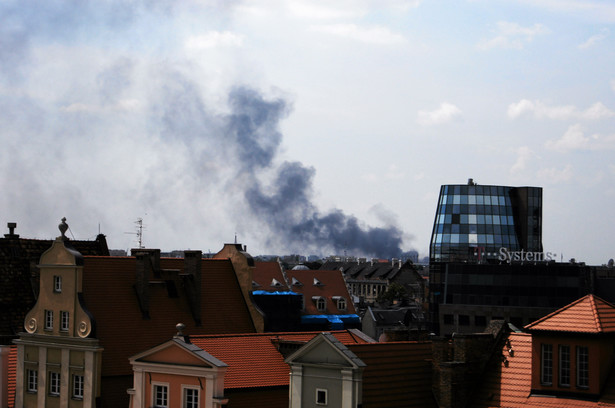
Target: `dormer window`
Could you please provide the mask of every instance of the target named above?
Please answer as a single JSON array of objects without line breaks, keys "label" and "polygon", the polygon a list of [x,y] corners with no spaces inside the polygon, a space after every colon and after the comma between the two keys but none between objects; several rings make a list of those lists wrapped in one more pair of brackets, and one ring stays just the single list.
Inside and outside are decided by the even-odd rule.
[{"label": "dormer window", "polygon": [[552,344],[541,344],[541,383],[544,385],[551,385],[553,380],[553,348]]},{"label": "dormer window", "polygon": [[580,388],[589,388],[589,351],[587,346],[576,346],[577,380],[577,386]]},{"label": "dormer window", "polygon": [[273,287],[278,288],[284,286],[284,285],[277,280],[278,279],[273,278],[270,286]]},{"label": "dormer window", "polygon": [[292,280],[292,286],[303,286],[303,285],[297,278],[293,277]]},{"label": "dormer window", "polygon": [[325,286],[316,278],[314,278],[313,281],[313,285],[316,286]]},{"label": "dormer window", "polygon": [[570,345],[559,345],[559,385],[562,387],[570,387]]},{"label": "dormer window", "polygon": [[252,286],[253,288],[257,288],[261,286],[260,284],[255,281],[252,281]]},{"label": "dormer window", "polygon": [[326,299],[323,297],[319,296],[316,296],[312,297],[312,299],[315,303],[318,311],[322,312],[326,311]]},{"label": "dormer window", "polygon": [[347,303],[345,298],[340,296],[334,296],[333,299],[336,303],[337,309],[341,311],[345,311],[347,308]]},{"label": "dormer window", "polygon": [[58,293],[62,292],[62,277],[60,276],[54,276],[54,292]]}]

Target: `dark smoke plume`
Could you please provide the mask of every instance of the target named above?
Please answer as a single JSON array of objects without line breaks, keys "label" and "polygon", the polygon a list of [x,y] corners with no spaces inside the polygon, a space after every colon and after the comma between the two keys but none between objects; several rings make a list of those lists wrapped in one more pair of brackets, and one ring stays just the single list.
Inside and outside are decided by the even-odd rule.
[{"label": "dark smoke plume", "polygon": [[279,133],[279,121],[288,111],[287,105],[283,100],[267,101],[255,91],[241,88],[232,92],[230,96],[230,104],[233,111],[229,116],[227,126],[230,137],[235,139],[246,170],[241,176],[251,178],[251,185],[245,192],[245,197],[252,212],[267,224],[276,239],[288,247],[317,251],[332,250],[340,253],[345,250],[363,255],[389,258],[401,256],[402,231],[392,225],[384,228],[363,227],[357,218],[337,209],[321,214],[312,202],[312,192],[314,169],[305,167],[300,162],[284,162],[275,170],[276,178],[267,190],[253,172],[271,165],[283,136]]}]

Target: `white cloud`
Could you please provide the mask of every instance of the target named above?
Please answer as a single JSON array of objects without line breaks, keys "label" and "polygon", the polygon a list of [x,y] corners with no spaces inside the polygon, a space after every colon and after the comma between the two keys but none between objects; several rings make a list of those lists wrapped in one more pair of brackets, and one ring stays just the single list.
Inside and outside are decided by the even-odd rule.
[{"label": "white cloud", "polygon": [[588,148],[590,139],[584,135],[581,125],[577,124],[568,128],[565,134],[559,139],[555,141],[549,140],[544,144],[547,149],[563,152],[573,150],[586,149]]},{"label": "white cloud", "polygon": [[549,106],[538,100],[532,101],[523,98],[521,101],[509,105],[507,113],[510,118],[514,119],[522,115],[527,112],[533,112],[535,118],[542,119],[542,118],[566,120],[569,119],[575,119],[594,120],[611,117],[615,116],[615,112],[609,109],[599,101],[595,103],[584,111],[579,110],[573,105]]},{"label": "white cloud", "polygon": [[127,112],[131,111],[133,112],[138,110],[143,106],[138,99],[123,99],[114,104],[106,105],[89,104],[78,102],[63,106],[60,107],[60,111],[68,113],[94,113],[117,112]]},{"label": "white cloud", "polygon": [[500,21],[497,24],[494,37],[490,39],[482,40],[477,44],[477,48],[481,50],[489,50],[494,48],[517,49],[523,49],[525,44],[532,42],[535,36],[546,34],[550,32],[548,28],[541,24],[534,24],[533,26],[525,27],[516,23]]},{"label": "white cloud", "polygon": [[615,79],[614,79],[610,81],[610,85],[612,90],[615,92]]},{"label": "white cloud", "polygon": [[510,169],[510,173],[514,173],[525,170],[528,162],[535,154],[530,148],[526,146],[522,146],[516,150],[517,156],[517,160]]},{"label": "white cloud", "polygon": [[576,150],[611,150],[615,149],[615,135],[603,136],[595,134],[590,137],[585,135],[583,129],[579,123],[574,125],[570,126],[563,136],[557,140],[549,140],[545,143],[545,147],[548,149],[560,152],[566,152]]},{"label": "white cloud", "polygon": [[443,102],[439,108],[433,111],[419,110],[418,115],[417,122],[422,125],[426,126],[430,125],[434,125],[444,123],[449,121],[460,115],[461,115],[462,111],[458,107],[453,104],[447,102]]},{"label": "white cloud", "polygon": [[227,31],[220,32],[216,31],[211,31],[201,35],[192,36],[187,39],[185,43],[185,48],[190,51],[218,47],[240,47],[243,43],[243,36]]},{"label": "white cloud", "polygon": [[538,178],[543,181],[549,183],[553,184],[565,182],[571,180],[573,175],[572,166],[569,164],[562,169],[552,168],[548,168],[542,169],[538,171]]},{"label": "white cloud", "polygon": [[602,32],[591,37],[587,40],[578,46],[579,49],[587,49],[592,47],[599,42],[603,40],[607,37],[609,33],[609,29],[603,29]]},{"label": "white cloud", "polygon": [[355,24],[332,24],[328,25],[320,25],[311,27],[312,30],[324,33],[332,34],[337,36],[362,42],[370,44],[389,45],[400,44],[406,41],[403,35],[394,33],[386,27],[378,26],[363,27]]}]

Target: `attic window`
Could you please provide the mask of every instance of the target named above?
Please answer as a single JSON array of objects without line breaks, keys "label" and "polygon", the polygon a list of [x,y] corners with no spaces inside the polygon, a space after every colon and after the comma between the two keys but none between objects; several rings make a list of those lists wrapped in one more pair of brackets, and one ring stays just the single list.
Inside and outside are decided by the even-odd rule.
[{"label": "attic window", "polygon": [[347,309],[347,303],[345,298],[341,296],[333,296],[332,300],[333,299],[336,303],[338,311],[339,310],[343,311]]},{"label": "attic window", "polygon": [[326,300],[324,297],[318,296],[313,296],[312,299],[316,304],[317,310],[321,312],[327,311],[326,310]]},{"label": "attic window", "polygon": [[252,281],[252,287],[254,288],[262,286],[258,283],[254,281]]},{"label": "attic window", "polygon": [[281,287],[284,285],[280,283],[277,279],[273,278],[271,282],[271,285],[269,286],[276,287]]},{"label": "attic window", "polygon": [[313,281],[313,285],[316,286],[325,286],[316,278],[314,278]]},{"label": "attic window", "polygon": [[303,285],[299,280],[294,277],[292,279],[292,285],[295,286],[303,286]]}]

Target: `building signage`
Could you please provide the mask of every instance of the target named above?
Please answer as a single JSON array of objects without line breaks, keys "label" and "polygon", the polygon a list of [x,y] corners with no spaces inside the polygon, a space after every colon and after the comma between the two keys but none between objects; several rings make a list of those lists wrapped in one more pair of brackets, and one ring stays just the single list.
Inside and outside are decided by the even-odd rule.
[{"label": "building signage", "polygon": [[510,251],[508,248],[502,247],[499,252],[498,260],[503,261],[508,263],[515,262],[548,262],[557,259],[557,253],[547,252],[535,252],[520,250],[522,251]]}]

